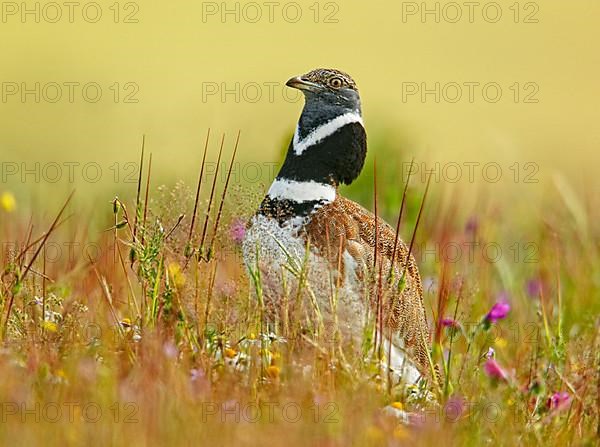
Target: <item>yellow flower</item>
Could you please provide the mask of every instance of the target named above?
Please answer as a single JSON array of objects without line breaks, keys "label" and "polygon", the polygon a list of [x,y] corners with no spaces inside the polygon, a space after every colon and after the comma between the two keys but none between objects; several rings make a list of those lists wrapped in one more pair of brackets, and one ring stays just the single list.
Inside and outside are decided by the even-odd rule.
[{"label": "yellow flower", "polygon": [[182,271],[181,267],[178,263],[174,262],[169,264],[168,269],[169,276],[171,280],[175,287],[180,288],[184,285],[186,280],[185,276]]},{"label": "yellow flower", "polygon": [[255,340],[256,339],[256,335],[254,333],[250,333],[249,337],[247,337],[251,340]]},{"label": "yellow flower", "polygon": [[57,332],[57,324],[53,322],[49,321],[43,321],[42,326],[42,328],[50,332],[54,332],[53,333]]},{"label": "yellow flower", "polygon": [[403,411],[404,409],[403,403],[396,401],[391,404],[391,406],[394,408]]},{"label": "yellow flower", "polygon": [[498,348],[502,349],[506,347],[507,345],[507,340],[501,337],[499,337],[495,339],[494,343]]},{"label": "yellow flower", "polygon": [[9,192],[4,192],[0,197],[0,208],[9,213],[14,211],[16,207],[16,200],[13,194]]},{"label": "yellow flower", "polygon": [[280,369],[278,366],[272,365],[266,369],[266,371],[268,376],[273,379],[277,379],[279,377],[280,373]]},{"label": "yellow flower", "polygon": [[225,348],[224,352],[226,357],[231,358],[235,357],[237,353],[234,349],[229,348]]}]

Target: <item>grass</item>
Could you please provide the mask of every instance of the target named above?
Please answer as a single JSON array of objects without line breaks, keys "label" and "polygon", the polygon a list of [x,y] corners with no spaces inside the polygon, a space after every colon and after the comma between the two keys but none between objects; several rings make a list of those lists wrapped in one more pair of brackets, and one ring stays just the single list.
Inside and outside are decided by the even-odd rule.
[{"label": "grass", "polygon": [[[193,191],[181,183],[172,188],[153,187],[148,163],[130,200],[115,199],[93,223],[68,198],[50,219],[44,213],[20,214],[7,196],[2,199],[0,229],[4,242],[0,296],[3,345],[0,354],[0,443],[160,445],[198,443],[210,445],[372,445],[435,444],[479,445],[483,443],[547,445],[595,445],[600,434],[599,234],[597,197],[582,198],[562,177],[544,186],[544,196],[539,202],[517,201],[514,196],[432,185],[412,247],[425,283],[432,362],[443,372],[436,403],[415,399],[411,388],[391,385],[368,355],[355,359],[334,342],[332,347],[302,330],[299,320],[292,318],[275,328],[265,323],[260,274],[251,268],[249,277],[240,257],[239,222],[249,216],[263,193],[228,184],[208,183],[201,173]],[[417,221],[424,185],[412,179],[405,194],[384,192],[399,182],[380,162],[378,213],[394,224],[401,201],[406,203],[399,232],[409,241]],[[381,410],[388,405],[408,411],[411,424],[400,424]],[[306,260],[291,262],[290,269],[306,288]],[[490,318],[491,307],[507,299],[511,310],[497,318]],[[502,247],[502,255],[495,257],[481,248]],[[372,334],[365,333],[365,347],[373,346]],[[88,230],[100,225],[106,232]]]}]

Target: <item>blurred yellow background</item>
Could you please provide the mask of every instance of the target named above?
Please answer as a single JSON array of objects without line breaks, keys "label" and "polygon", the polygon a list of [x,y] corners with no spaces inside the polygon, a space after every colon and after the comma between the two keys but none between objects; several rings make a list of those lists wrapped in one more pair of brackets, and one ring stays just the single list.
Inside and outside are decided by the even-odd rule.
[{"label": "blurred yellow background", "polygon": [[[513,163],[536,162],[541,178],[562,170],[577,183],[598,164],[600,73],[599,31],[600,1],[580,0],[573,2],[480,2],[471,7],[464,3],[355,1],[243,2],[76,2],[71,11],[64,3],[3,2],[0,26],[0,81],[2,85],[0,152],[1,162],[97,162],[103,169],[102,181],[115,181],[110,167],[117,162],[121,176],[128,173],[123,163],[138,161],[141,138],[145,133],[157,175],[194,181],[208,126],[213,130],[213,155],[221,132],[227,132],[229,151],[238,128],[241,132],[240,161],[278,161],[300,113],[302,101],[283,86],[289,77],[320,66],[340,68],[350,73],[359,85],[369,140],[381,142],[371,147],[398,151],[399,161],[456,162],[499,162],[506,171]],[[49,182],[33,183],[31,175],[15,193],[25,195],[28,190],[50,192],[57,186]],[[18,175],[2,179],[1,189],[13,184]],[[422,96],[422,88],[435,89],[438,82],[438,100],[434,92]],[[61,96],[54,104],[58,91],[54,82],[62,88]],[[503,96],[494,103],[498,86]],[[93,103],[99,87],[103,97]],[[69,85],[73,86],[73,98],[69,98]],[[457,85],[463,94],[457,101]],[[474,86],[472,99],[467,85]]]}]

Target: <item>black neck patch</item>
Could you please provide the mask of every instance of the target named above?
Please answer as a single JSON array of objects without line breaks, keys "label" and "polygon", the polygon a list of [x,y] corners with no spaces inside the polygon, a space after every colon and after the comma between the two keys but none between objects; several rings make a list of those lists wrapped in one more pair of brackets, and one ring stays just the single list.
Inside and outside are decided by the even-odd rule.
[{"label": "black neck patch", "polygon": [[306,148],[302,154],[296,155],[293,146],[293,139],[290,144],[287,155],[278,177],[297,181],[313,181],[332,185],[349,184],[357,178],[363,167],[366,155],[367,148],[366,133],[363,126],[359,123],[350,123],[343,126],[333,133],[316,144]]}]

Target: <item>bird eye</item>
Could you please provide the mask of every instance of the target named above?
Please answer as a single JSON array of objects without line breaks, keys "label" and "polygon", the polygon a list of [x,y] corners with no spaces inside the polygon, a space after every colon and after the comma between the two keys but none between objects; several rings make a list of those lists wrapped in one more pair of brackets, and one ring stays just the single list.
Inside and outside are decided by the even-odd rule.
[{"label": "bird eye", "polygon": [[338,89],[342,87],[343,82],[341,78],[337,77],[334,77],[329,80],[329,85],[333,88]]}]

